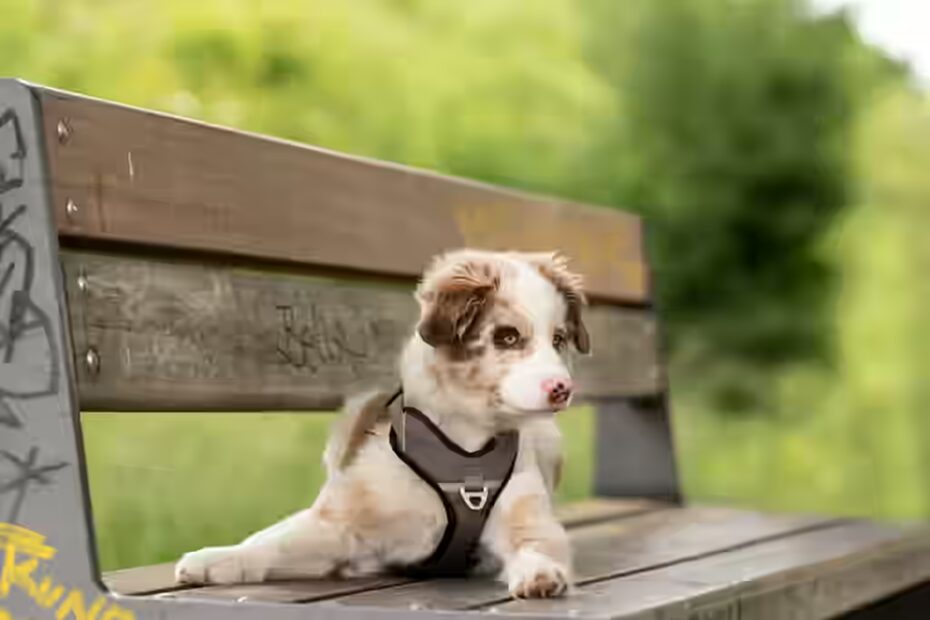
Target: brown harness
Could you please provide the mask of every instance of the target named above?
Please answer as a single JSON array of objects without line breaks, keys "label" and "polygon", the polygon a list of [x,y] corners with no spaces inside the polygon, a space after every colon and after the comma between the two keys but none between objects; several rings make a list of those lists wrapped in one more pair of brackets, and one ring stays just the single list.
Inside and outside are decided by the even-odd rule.
[{"label": "brown harness", "polygon": [[390,407],[402,394],[399,390],[388,403],[391,413],[391,425],[390,442],[395,454],[437,493],[443,504],[447,518],[447,525],[439,544],[429,557],[415,565],[404,567],[405,572],[426,576],[462,576],[474,567],[478,560],[477,553],[481,535],[494,504],[512,474],[518,451],[519,435],[515,430],[501,433],[490,439],[484,447],[474,452],[465,451],[452,441],[421,411],[408,406]]}]

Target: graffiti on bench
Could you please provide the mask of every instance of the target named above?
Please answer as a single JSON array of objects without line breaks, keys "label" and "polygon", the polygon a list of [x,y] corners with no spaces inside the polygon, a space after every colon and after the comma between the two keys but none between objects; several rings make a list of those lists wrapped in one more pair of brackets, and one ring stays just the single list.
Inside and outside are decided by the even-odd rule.
[{"label": "graffiti on bench", "polygon": [[[21,401],[53,395],[58,392],[60,360],[49,316],[33,300],[32,294],[36,273],[34,246],[21,230],[29,230],[26,224],[27,205],[16,199],[13,209],[7,206],[15,191],[24,186],[27,150],[19,120],[14,110],[6,109],[0,116],[0,369],[0,426],[20,430],[24,429],[24,419],[17,406]],[[0,450],[0,496],[11,496],[11,503],[3,518],[10,522],[17,522],[30,488],[50,484],[54,473],[68,465],[61,461],[41,463],[38,446],[32,446],[23,457],[9,450]]]},{"label": "graffiti on bench", "polygon": [[6,450],[0,450],[0,456],[7,462],[12,464],[16,471],[11,479],[0,482],[0,495],[15,494],[15,498],[6,519],[11,522],[16,522],[31,484],[46,485],[51,483],[50,474],[67,466],[65,462],[56,462],[45,464],[39,464],[39,450],[38,446],[32,446],[25,458],[21,458]]},{"label": "graffiti on bench", "polygon": [[347,321],[344,317],[323,313],[315,304],[305,308],[297,308],[291,305],[277,305],[279,324],[277,351],[283,362],[294,369],[306,369],[314,374],[322,365],[348,365],[358,375],[362,363],[376,354],[376,339],[378,327],[376,321]]},{"label": "graffiti on bench", "polygon": [[24,166],[26,155],[26,147],[18,117],[13,109],[7,108],[0,116],[0,194],[22,186],[24,177]]},{"label": "graffiti on bench", "polygon": [[[57,392],[59,361],[48,316],[33,302],[31,294],[35,273],[33,244],[17,230],[15,225],[24,219],[27,207],[24,203],[9,209],[5,206],[4,195],[23,186],[26,149],[18,119],[13,110],[9,109],[0,114],[0,364],[5,367],[0,376],[0,425],[15,428],[22,428],[22,421],[13,404],[16,400],[46,396]],[[36,373],[32,367],[16,373],[17,358],[35,360],[37,353],[47,352],[47,373]]]},{"label": "graffiti on bench", "polygon": [[4,608],[3,603],[15,589],[32,601],[39,610],[48,610],[48,616],[59,619],[74,618],[92,618],[98,620],[135,620],[134,612],[110,601],[104,594],[88,595],[80,588],[68,586],[56,581],[47,564],[56,555],[57,550],[47,543],[44,536],[21,526],[0,522],[0,548],[3,552],[3,561],[0,567],[0,620],[12,620],[12,614]]}]

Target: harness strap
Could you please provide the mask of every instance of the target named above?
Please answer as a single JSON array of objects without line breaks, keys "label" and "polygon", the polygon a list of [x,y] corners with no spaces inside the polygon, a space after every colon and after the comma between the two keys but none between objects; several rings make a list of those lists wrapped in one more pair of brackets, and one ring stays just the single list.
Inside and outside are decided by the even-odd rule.
[{"label": "harness strap", "polygon": [[466,574],[477,562],[476,554],[482,533],[493,506],[510,477],[516,460],[519,438],[517,431],[501,433],[490,439],[486,445],[476,452],[466,452],[453,442],[425,415],[415,408],[402,406],[391,409],[392,424],[390,440],[394,452],[418,475],[434,489],[441,499],[447,515],[447,525],[442,538],[435,550],[427,559],[412,567],[407,567],[408,572],[431,576],[452,576]]}]

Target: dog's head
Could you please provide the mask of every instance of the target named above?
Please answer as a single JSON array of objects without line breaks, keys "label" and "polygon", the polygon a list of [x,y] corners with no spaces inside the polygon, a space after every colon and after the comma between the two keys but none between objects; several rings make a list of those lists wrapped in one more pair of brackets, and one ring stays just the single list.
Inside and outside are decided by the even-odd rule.
[{"label": "dog's head", "polygon": [[585,303],[580,277],[568,270],[565,259],[558,254],[495,252],[461,250],[437,257],[425,273],[417,292],[421,315],[414,338],[422,341],[420,371],[438,398],[454,401],[462,406],[506,416],[556,411],[568,407],[573,391],[573,383],[565,361],[570,346],[585,354],[590,350],[589,336],[582,321],[582,308]]}]

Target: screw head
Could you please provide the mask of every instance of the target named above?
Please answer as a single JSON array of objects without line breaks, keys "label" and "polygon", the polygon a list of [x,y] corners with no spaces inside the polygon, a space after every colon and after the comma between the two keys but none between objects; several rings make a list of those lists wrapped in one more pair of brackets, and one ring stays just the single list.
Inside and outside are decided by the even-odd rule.
[{"label": "screw head", "polygon": [[77,286],[81,292],[86,292],[88,288],[88,279],[85,271],[82,269],[79,274],[77,278]]},{"label": "screw head", "polygon": [[56,130],[59,143],[64,144],[70,139],[71,133],[71,129],[66,120],[64,119],[60,119],[57,124]]},{"label": "screw head", "polygon": [[72,217],[76,216],[79,210],[78,206],[74,200],[68,199],[66,206],[66,214]]},{"label": "screw head", "polygon": [[88,372],[95,375],[99,373],[100,365],[100,359],[98,351],[93,347],[89,347],[85,353],[84,362]]}]

